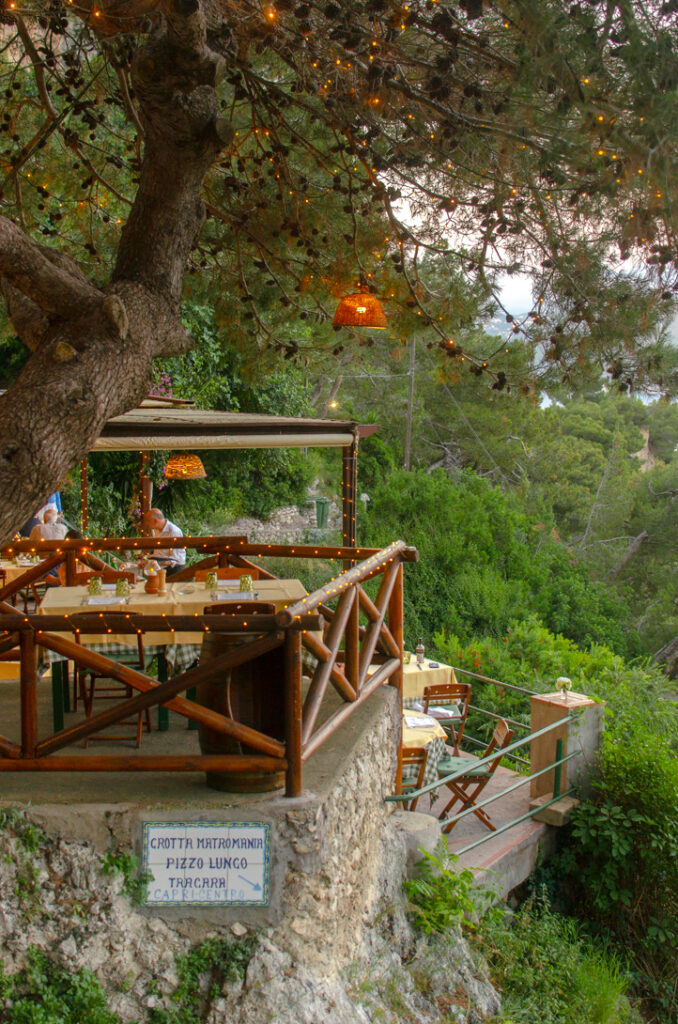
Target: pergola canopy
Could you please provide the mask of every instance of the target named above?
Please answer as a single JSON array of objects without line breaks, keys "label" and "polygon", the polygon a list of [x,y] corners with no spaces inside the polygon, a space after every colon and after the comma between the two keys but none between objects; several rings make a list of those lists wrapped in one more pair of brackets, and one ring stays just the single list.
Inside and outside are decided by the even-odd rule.
[{"label": "pergola canopy", "polygon": [[174,407],[150,400],[140,407],[109,420],[91,451],[116,451],[126,450],[147,451],[173,449],[227,449],[293,447],[347,447],[360,437],[367,437],[378,429],[377,425],[359,425],[355,421],[303,418]]}]

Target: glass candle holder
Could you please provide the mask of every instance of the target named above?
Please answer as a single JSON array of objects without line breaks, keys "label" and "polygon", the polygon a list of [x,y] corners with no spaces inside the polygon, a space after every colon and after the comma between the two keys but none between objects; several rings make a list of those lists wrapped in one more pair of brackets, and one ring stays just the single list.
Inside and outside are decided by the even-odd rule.
[{"label": "glass candle holder", "polygon": [[247,574],[240,577],[239,588],[240,592],[249,592],[253,590],[253,580],[251,575]]},{"label": "glass candle holder", "polygon": [[218,589],[218,574],[215,572],[207,572],[205,580],[205,589],[210,591]]},{"label": "glass candle holder", "polygon": [[116,580],[116,596],[126,598],[130,596],[130,585],[128,580],[124,578],[120,578]]},{"label": "glass candle holder", "polygon": [[88,590],[90,596],[98,596],[103,594],[102,578],[98,576],[94,576],[89,579]]}]

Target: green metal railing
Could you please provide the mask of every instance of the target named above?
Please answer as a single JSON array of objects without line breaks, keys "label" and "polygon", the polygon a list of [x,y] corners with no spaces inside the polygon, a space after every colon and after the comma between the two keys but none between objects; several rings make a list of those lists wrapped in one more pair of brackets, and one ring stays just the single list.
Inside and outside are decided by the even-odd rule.
[{"label": "green metal railing", "polygon": [[[461,673],[480,681],[490,684],[503,689],[507,689],[531,697],[537,692],[512,684],[508,684],[469,670],[453,666],[454,674]],[[486,717],[497,720],[503,719],[515,729],[518,728],[529,733],[530,725],[524,722],[487,710],[476,705],[471,704],[468,711],[473,711]],[[488,743],[471,735],[466,731],[464,735],[465,741],[477,747],[485,747]],[[529,766],[529,760],[515,755],[509,755],[514,762],[525,767]]]},{"label": "green metal railing", "polygon": [[[554,787],[552,799],[546,802],[462,848],[454,852],[458,856],[471,850],[490,839],[507,831],[548,807],[563,797],[573,792],[571,788],[561,794],[562,774],[562,765],[582,753],[579,749],[563,757],[563,739],[559,738],[556,742],[555,761],[538,771],[525,776],[511,786],[460,812],[456,815],[441,820],[441,827],[455,823],[475,811],[513,792],[525,784],[549,771],[554,770]],[[574,720],[577,715],[567,715],[557,721],[531,734],[508,745],[501,751],[495,750],[485,757],[477,760],[474,765],[474,770],[495,761],[498,756],[504,757],[537,739]],[[416,790],[409,789],[406,794],[395,794],[385,797],[386,802],[408,802],[435,791],[446,784],[464,776],[468,773],[468,766],[445,776]]]}]

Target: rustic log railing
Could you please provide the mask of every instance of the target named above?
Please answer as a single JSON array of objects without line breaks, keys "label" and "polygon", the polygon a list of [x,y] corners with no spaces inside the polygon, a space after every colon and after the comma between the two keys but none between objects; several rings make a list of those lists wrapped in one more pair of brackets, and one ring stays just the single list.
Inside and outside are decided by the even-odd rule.
[{"label": "rustic log railing", "polygon": [[20,577],[0,588],[0,601],[6,600],[33,583],[40,582],[52,571],[64,564],[66,585],[76,585],[79,563],[86,569],[104,570],[112,567],[96,556],[95,552],[129,552],[133,555],[140,552],[152,558],[154,551],[158,549],[183,548],[201,553],[202,559],[187,565],[171,577],[174,583],[193,579],[196,570],[230,566],[257,568],[264,578],[275,578],[260,563],[251,560],[266,557],[285,557],[313,559],[335,559],[345,562],[364,559],[377,553],[379,549],[336,546],[302,545],[251,544],[245,536],[172,537],[81,538],[69,540],[32,542],[27,539],[16,540],[0,549],[0,556],[7,560],[19,555],[38,556],[41,561],[26,568]]},{"label": "rustic log railing", "polygon": [[[21,743],[0,735],[0,771],[161,771],[286,772],[286,795],[301,794],[303,764],[378,687],[388,682],[402,691],[403,601],[403,562],[417,560],[417,552],[398,540],[383,550],[305,545],[255,545],[242,538],[207,538],[178,539],[175,544],[205,552],[205,557],[174,576],[172,581],[191,577],[197,569],[219,564],[257,567],[262,577],[275,578],[259,561],[264,556],[337,559],[351,566],[318,590],[275,614],[240,615],[156,615],[115,612],[34,615],[22,614],[4,601],[16,590],[26,585],[26,574],[0,590],[0,651],[16,650],[20,659],[21,699]],[[238,741],[256,753],[213,755],[128,755],[54,754],[146,709],[162,706]],[[279,646],[284,646],[284,741],[188,699],[185,692]],[[107,709],[40,739],[38,732],[37,651],[39,647],[128,685],[135,694]],[[76,634],[116,635],[200,633],[244,634],[241,642],[214,658],[162,682],[75,642]],[[40,543],[45,560],[27,571],[36,579],[62,561],[74,576],[75,564],[97,551],[173,546],[169,538],[119,538]],[[304,677],[303,649],[315,661],[311,677]],[[330,686],[341,697],[341,707],[329,706],[326,699]],[[362,587],[379,576],[379,584],[373,599]],[[35,549],[26,542],[16,542],[6,553]]]}]

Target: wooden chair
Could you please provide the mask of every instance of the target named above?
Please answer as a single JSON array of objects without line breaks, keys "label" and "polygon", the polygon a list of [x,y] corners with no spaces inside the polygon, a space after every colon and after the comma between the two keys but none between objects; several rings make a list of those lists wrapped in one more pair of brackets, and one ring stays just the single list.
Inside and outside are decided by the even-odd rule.
[{"label": "wooden chair", "polygon": [[[403,795],[423,787],[428,755],[428,747],[402,747],[402,791]],[[403,809],[413,811],[417,808],[418,797],[407,803],[403,803]]]},{"label": "wooden chair", "polygon": [[257,580],[261,577],[257,568],[252,569],[232,567],[226,567],[216,568],[210,569],[197,569],[194,577],[196,582],[205,582],[208,573],[216,573],[218,580],[236,580],[245,575],[249,575],[253,580]]},{"label": "wooden chair", "polygon": [[448,741],[453,747],[453,756],[459,756],[460,746],[467,718],[472,688],[470,684],[457,682],[425,686],[423,693],[423,702],[424,712],[435,718],[435,707],[442,707],[449,708],[455,706],[459,708],[459,715],[454,718],[436,718],[448,736]]},{"label": "wooden chair", "polygon": [[[504,719],[500,719],[494,731],[491,739],[481,759],[489,756],[496,751],[497,755],[492,761],[477,768],[476,758],[454,756],[440,760],[437,766],[439,779],[465,768],[464,774],[446,784],[453,794],[452,798],[439,815],[439,819],[445,819],[451,809],[458,801],[461,805],[455,813],[460,813],[468,808],[473,808],[474,813],[484,825],[492,831],[496,829],[485,810],[475,805],[480,794],[492,777],[502,759],[502,752],[510,743],[514,733]],[[457,822],[453,820],[443,828],[443,832],[449,832]]]},{"label": "wooden chair", "polygon": [[[77,710],[78,693],[82,700],[87,718],[92,716],[93,704],[94,700],[116,700],[127,699],[132,696],[132,687],[119,681],[111,679],[103,673],[90,668],[79,668],[75,666],[74,677],[73,709]],[[136,657],[130,652],[130,656],[111,657],[116,662],[145,672],[145,654],[143,636],[140,632],[136,637],[137,646]],[[125,725],[136,725],[135,739],[137,748],[140,746],[144,721],[147,733],[152,731],[150,708],[136,715],[136,720],[126,720],[118,724]],[[130,739],[129,735],[113,735],[108,734],[88,736],[84,741],[84,747],[88,745],[89,740],[97,740],[120,741]],[[81,634],[75,633],[75,642],[81,646]],[[106,685],[97,686],[98,680],[107,680]],[[87,615],[99,615],[99,612],[86,612]]]},{"label": "wooden chair", "polygon": [[[7,583],[7,574],[4,569],[0,569],[0,587],[4,588]],[[8,601],[16,608],[17,600],[17,591],[8,598]],[[24,611],[26,612],[26,607],[24,607]]]}]

